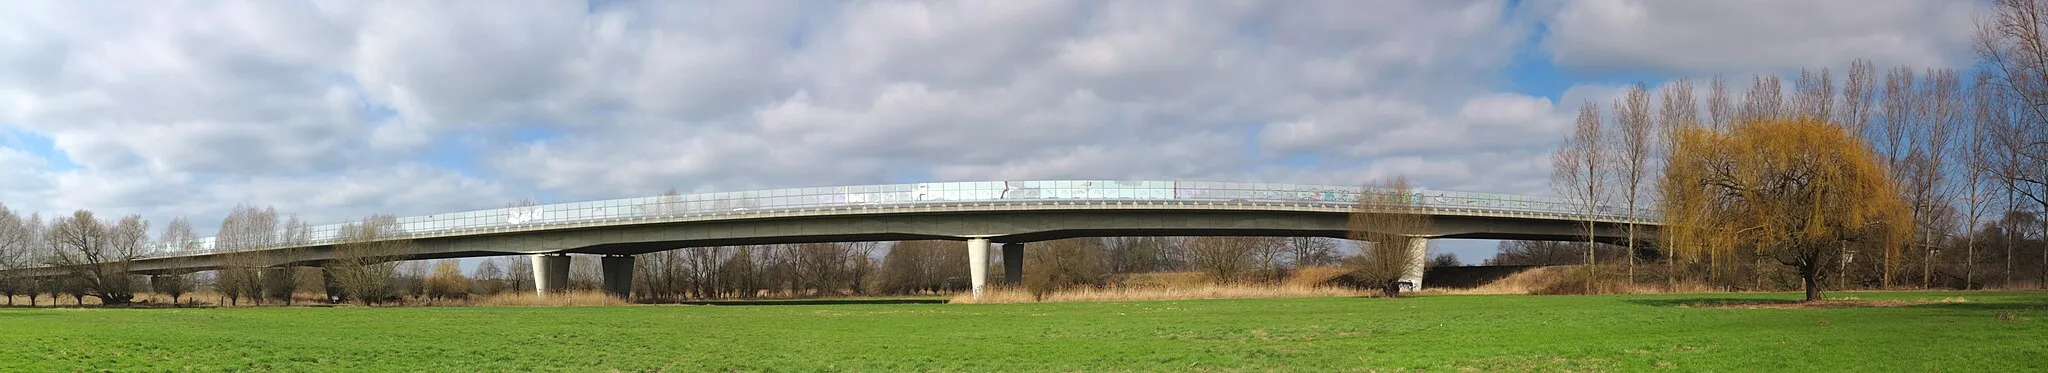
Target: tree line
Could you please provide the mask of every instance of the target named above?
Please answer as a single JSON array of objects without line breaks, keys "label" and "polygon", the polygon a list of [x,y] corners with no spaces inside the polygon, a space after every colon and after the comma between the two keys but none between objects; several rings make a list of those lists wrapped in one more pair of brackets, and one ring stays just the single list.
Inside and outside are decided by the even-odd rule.
[{"label": "tree line", "polygon": [[[311,261],[303,244],[309,239],[307,222],[269,207],[237,206],[223,220],[213,246],[220,252],[217,267],[186,272],[133,273],[132,263],[150,255],[152,247],[186,251],[199,250],[200,242],[186,218],[173,218],[152,239],[150,223],[135,215],[103,220],[87,210],[51,220],[36,214],[22,216],[0,204],[0,269],[55,268],[60,274],[33,276],[21,271],[0,271],[0,296],[27,296],[30,304],[40,304],[43,297],[71,296],[76,304],[88,297],[108,306],[135,302],[138,292],[170,296],[172,304],[198,301],[184,296],[204,292],[221,305],[294,304],[297,294],[322,294],[327,302],[389,303],[408,299],[457,299],[471,296],[533,291],[533,268],[528,256],[487,257],[465,274],[456,260],[404,260],[414,243],[390,238],[404,235],[394,216],[376,215],[343,226],[327,260]],[[964,290],[969,286],[967,251],[957,241],[905,241],[733,246],[675,249],[636,256],[634,278],[635,298],[650,302],[731,298],[941,294]],[[1109,285],[1127,274],[1178,271],[1196,272],[1217,283],[1276,283],[1297,267],[1342,265],[1357,258],[1334,239],[1315,237],[1109,237],[1066,239],[1027,245],[1025,283],[1045,289]],[[573,256],[569,290],[600,290],[601,275],[595,256]],[[1002,279],[1004,268],[999,257],[992,262],[991,278]]]},{"label": "tree line", "polygon": [[[1553,184],[1558,194],[1586,203],[1586,240],[1578,245],[1579,263],[1623,266],[1617,280],[1703,281],[1731,288],[1959,288],[2048,286],[2048,251],[2042,247],[2048,221],[2039,217],[2048,207],[2048,73],[2048,21],[2038,0],[1999,0],[1991,15],[1979,21],[1974,43],[1979,67],[1969,76],[1950,68],[1879,67],[1867,60],[1854,60],[1838,78],[1830,68],[1802,69],[1788,90],[1776,75],[1752,75],[1744,92],[1734,93],[1736,83],[1717,75],[1707,80],[1704,104],[1696,100],[1694,81],[1679,78],[1653,91],[1636,82],[1610,104],[1583,102],[1573,129],[1553,158]],[[1600,255],[1593,230],[1596,204],[1634,215],[1642,207],[1657,207],[1663,213],[1656,240],[1643,237],[1644,227],[1629,225],[1618,255]],[[1516,256],[1555,258],[1556,245],[1512,243]]]}]

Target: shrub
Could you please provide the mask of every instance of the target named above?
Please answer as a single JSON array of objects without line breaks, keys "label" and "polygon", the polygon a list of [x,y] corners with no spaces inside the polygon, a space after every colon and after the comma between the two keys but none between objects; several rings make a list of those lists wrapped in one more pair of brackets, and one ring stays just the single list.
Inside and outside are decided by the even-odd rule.
[{"label": "shrub", "polygon": [[425,281],[426,295],[431,299],[455,299],[467,297],[469,281],[461,272],[455,261],[445,261],[438,264]]}]

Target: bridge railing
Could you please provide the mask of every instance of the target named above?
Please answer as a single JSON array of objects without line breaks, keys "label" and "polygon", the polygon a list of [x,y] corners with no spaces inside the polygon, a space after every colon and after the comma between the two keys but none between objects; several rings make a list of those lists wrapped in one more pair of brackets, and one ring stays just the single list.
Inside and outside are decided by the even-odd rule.
[{"label": "bridge railing", "polygon": [[[688,194],[513,207],[396,218],[397,238],[435,236],[462,232],[527,229],[617,221],[714,216],[740,217],[797,210],[842,209],[885,209],[962,204],[1030,204],[1084,202],[1133,202],[1186,204],[1277,204],[1345,208],[1355,203],[1365,188],[1357,187],[1269,183],[1153,181],[1053,180],[1039,181],[954,182],[797,188],[750,191]],[[1419,190],[1410,193],[1425,209],[1495,215],[1582,218],[1585,205],[1558,198],[1483,193]],[[187,243],[158,245],[153,256],[178,256],[339,243],[345,223],[309,227],[303,232],[276,232],[259,237],[233,238],[230,242],[252,242],[237,248],[217,244],[221,237],[209,237]],[[1657,214],[1651,209],[1640,209],[1632,215],[1615,206],[1601,205],[1594,208],[1594,218],[1612,221],[1635,220],[1649,223]],[[297,237],[296,242],[275,242],[275,237]]]}]

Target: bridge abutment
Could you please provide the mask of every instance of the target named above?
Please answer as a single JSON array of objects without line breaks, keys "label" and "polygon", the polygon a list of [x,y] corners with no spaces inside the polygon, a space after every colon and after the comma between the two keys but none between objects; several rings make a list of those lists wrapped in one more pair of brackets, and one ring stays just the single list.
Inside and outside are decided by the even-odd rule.
[{"label": "bridge abutment", "polygon": [[635,257],[626,255],[607,255],[600,258],[603,286],[606,293],[611,296],[630,300]]},{"label": "bridge abutment", "polygon": [[1004,279],[1003,284],[1013,286],[1020,285],[1022,281],[1024,259],[1023,248],[1024,244],[1020,243],[1004,243],[1002,246],[1002,256],[1004,263]]},{"label": "bridge abutment", "polygon": [[565,254],[541,254],[532,256],[532,265],[535,278],[535,286],[537,294],[545,296],[551,293],[561,292],[567,290],[570,264],[570,257]]},{"label": "bridge abutment", "polygon": [[990,243],[988,238],[970,238],[967,242],[970,266],[970,279],[973,299],[982,299],[987,278],[988,263],[989,255],[988,251]]}]

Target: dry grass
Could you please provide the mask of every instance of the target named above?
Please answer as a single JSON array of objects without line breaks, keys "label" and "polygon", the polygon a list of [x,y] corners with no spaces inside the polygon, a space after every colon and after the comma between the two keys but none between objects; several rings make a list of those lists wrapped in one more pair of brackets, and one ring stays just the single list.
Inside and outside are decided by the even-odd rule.
[{"label": "dry grass", "polygon": [[1800,309],[1833,308],[1898,307],[1929,304],[1958,303],[1968,302],[1965,298],[1959,296],[1929,300],[1863,300],[1853,297],[1812,302],[1761,301],[1753,302],[1738,302],[1698,303],[1681,305],[1682,308],[1716,308],[1739,309]]},{"label": "dry grass", "polygon": [[1191,288],[1204,286],[1212,282],[1201,272],[1186,271],[1180,272],[1136,273],[1126,275],[1119,280],[1110,280],[1112,287],[1137,288]]},{"label": "dry grass", "polygon": [[[1419,293],[1426,294],[1497,294],[1542,295],[1586,294],[1588,277],[1582,266],[1551,266],[1534,268],[1516,273],[1490,283],[1472,288],[1426,288]],[[1612,272],[1612,268],[1606,268],[1601,280],[1593,286],[1595,294],[1640,294],[1725,292],[1725,290],[1703,283],[1692,281],[1681,282],[1674,285],[1660,281],[1640,280],[1631,285],[1623,281],[1620,274]]]},{"label": "dry grass", "polygon": [[1569,271],[1576,268],[1560,267],[1540,267],[1522,271],[1492,282],[1473,288],[1429,288],[1425,281],[1425,288],[1419,293],[1428,294],[1530,294],[1537,289],[1548,287],[1555,283]]},{"label": "dry grass", "polygon": [[[628,305],[634,303],[608,296],[601,291],[574,291],[545,297],[529,292],[509,292],[487,296],[473,296],[467,299],[443,299],[439,300],[407,298],[397,304],[379,304],[378,306],[582,306]],[[179,298],[183,306],[225,306],[224,299],[217,293],[206,292],[187,294]],[[302,292],[294,296],[293,306],[329,306],[323,293],[312,293]],[[166,306],[171,302],[168,296],[153,294],[137,294],[137,306]],[[282,307],[282,303],[275,300],[253,305],[245,299],[234,307]],[[65,295],[56,306],[75,306],[71,298]],[[16,306],[28,306],[28,301],[26,296],[15,296]],[[49,297],[42,297],[37,303],[41,306],[52,306]],[[88,306],[100,304],[93,298],[87,297],[83,302]],[[340,306],[360,306],[360,303],[349,302]],[[0,305],[6,301],[0,298]]]},{"label": "dry grass", "polygon": [[610,296],[601,291],[573,291],[564,293],[552,294],[544,297],[532,292],[510,292],[487,296],[479,296],[464,300],[416,301],[407,305],[432,306],[535,306],[539,307],[562,306],[598,306],[633,305],[630,301]]},{"label": "dry grass", "polygon": [[1034,299],[1030,293],[1022,289],[997,288],[987,291],[982,299],[976,300],[968,293],[956,294],[951,298],[950,303],[1024,303],[1041,301],[1046,302],[1102,302],[1125,301],[1254,298],[1324,297],[1343,296],[1369,296],[1371,292],[1337,287],[1321,286],[1265,285],[1203,285],[1194,287],[1161,288],[1157,287],[1116,287],[1103,289],[1082,288],[1059,291],[1049,294],[1042,300]]},{"label": "dry grass", "polygon": [[2022,291],[2048,289],[2048,287],[2043,287],[2038,280],[2018,279],[2009,284],[1981,286],[1976,290],[1999,291]]},{"label": "dry grass", "polygon": [[1336,283],[1338,279],[1348,274],[1351,270],[1346,268],[1330,266],[1312,266],[1295,269],[1281,284],[1288,286],[1307,287],[1329,286]]},{"label": "dry grass", "polygon": [[1350,271],[1339,267],[1304,267],[1290,272],[1288,277],[1276,284],[1239,284],[1217,285],[1205,274],[1198,272],[1170,272],[1131,274],[1111,279],[1109,286],[1101,288],[1086,287],[1061,290],[1048,294],[1042,299],[1034,299],[1030,292],[1022,288],[991,286],[980,301],[975,300],[971,293],[956,293],[950,298],[951,303],[1103,302],[1120,301],[1256,298],[1324,297],[1339,296],[1371,296],[1377,293],[1334,285],[1335,281]]}]

